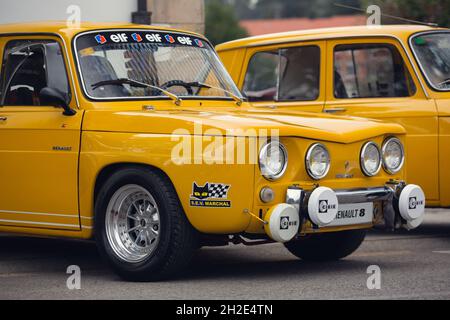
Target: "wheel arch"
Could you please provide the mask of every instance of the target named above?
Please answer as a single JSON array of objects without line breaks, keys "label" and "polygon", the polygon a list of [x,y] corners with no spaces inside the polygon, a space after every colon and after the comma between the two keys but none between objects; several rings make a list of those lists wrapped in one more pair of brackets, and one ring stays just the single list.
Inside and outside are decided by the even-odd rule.
[{"label": "wheel arch", "polygon": [[[97,198],[99,192],[101,188],[110,176],[116,172],[123,170],[127,168],[135,168],[148,169],[166,177],[171,184],[175,191],[176,189],[171,179],[168,174],[158,167],[148,164],[133,162],[118,162],[116,163],[112,163],[105,166],[98,172],[95,181],[94,188],[93,201],[93,205],[95,205]],[[178,200],[179,200],[178,192],[177,194]]]}]

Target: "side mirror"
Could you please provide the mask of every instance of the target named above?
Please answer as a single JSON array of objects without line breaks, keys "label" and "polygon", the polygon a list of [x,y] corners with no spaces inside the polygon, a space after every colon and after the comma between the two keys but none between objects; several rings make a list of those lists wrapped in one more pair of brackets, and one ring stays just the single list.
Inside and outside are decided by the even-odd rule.
[{"label": "side mirror", "polygon": [[66,98],[63,93],[62,93],[57,89],[49,87],[44,87],[40,92],[39,96],[41,100],[43,102],[52,106],[59,107],[63,108],[64,110],[63,114],[67,116],[72,116],[76,114],[76,111],[71,108],[70,107],[68,102]]}]

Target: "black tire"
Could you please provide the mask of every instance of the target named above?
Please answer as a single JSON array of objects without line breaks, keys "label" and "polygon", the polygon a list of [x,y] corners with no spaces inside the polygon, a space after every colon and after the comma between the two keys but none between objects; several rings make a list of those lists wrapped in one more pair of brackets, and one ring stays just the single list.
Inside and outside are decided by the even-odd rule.
[{"label": "black tire", "polygon": [[[100,189],[95,204],[95,237],[100,253],[112,267],[119,276],[128,281],[156,281],[174,277],[188,265],[194,252],[198,247],[198,234],[189,222],[186,217],[176,192],[169,178],[159,172],[143,167],[129,167],[116,172],[110,176]],[[109,243],[106,228],[106,213],[109,202],[114,193],[122,187],[130,184],[137,185],[147,190],[153,197],[158,205],[160,217],[160,236],[159,241],[152,255],[141,262],[131,263],[123,260],[116,254]]]},{"label": "black tire", "polygon": [[291,253],[297,257],[307,261],[329,261],[338,260],[346,257],[355,252],[360,246],[364,240],[366,235],[366,230],[351,230],[349,231],[317,234],[308,236],[304,238],[286,243],[285,246]]}]

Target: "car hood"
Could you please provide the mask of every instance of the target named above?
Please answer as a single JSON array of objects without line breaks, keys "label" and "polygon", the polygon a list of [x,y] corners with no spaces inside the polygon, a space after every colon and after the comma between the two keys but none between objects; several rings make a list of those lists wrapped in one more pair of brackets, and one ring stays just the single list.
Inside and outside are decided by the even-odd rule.
[{"label": "car hood", "polygon": [[256,111],[252,110],[226,111],[173,110],[129,111],[91,110],[85,112],[83,124],[83,131],[127,132],[132,133],[155,134],[189,134],[222,135],[255,137],[268,130],[267,134],[271,134],[271,130],[278,130],[279,135],[305,138],[309,139],[342,143],[350,143],[364,140],[386,134],[404,134],[405,130],[402,126],[395,124],[369,120],[361,118],[352,118],[301,112]]}]

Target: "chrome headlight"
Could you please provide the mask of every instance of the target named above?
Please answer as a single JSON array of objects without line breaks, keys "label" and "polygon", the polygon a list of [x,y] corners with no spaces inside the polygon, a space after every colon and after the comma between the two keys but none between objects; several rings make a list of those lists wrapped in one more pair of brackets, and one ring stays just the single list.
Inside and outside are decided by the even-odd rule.
[{"label": "chrome headlight", "polygon": [[324,178],[328,173],[330,169],[330,161],[331,163],[330,155],[328,151],[325,146],[319,143],[316,143],[310,147],[307,153],[306,158],[306,165],[307,171],[310,177],[317,180]]},{"label": "chrome headlight", "polygon": [[379,148],[377,144],[373,142],[368,142],[363,146],[360,157],[361,168],[364,174],[370,177],[374,176],[378,174],[381,168],[382,162],[381,153]]},{"label": "chrome headlight", "polygon": [[281,178],[284,174],[286,170],[288,161],[287,151],[283,144],[278,141],[271,141],[262,147],[259,156],[259,165],[262,175],[267,179],[272,181]]},{"label": "chrome headlight", "polygon": [[397,138],[394,137],[387,139],[384,143],[382,148],[383,166],[386,171],[391,174],[395,174],[401,170],[403,166],[405,157],[404,154],[404,148],[402,142]]}]

